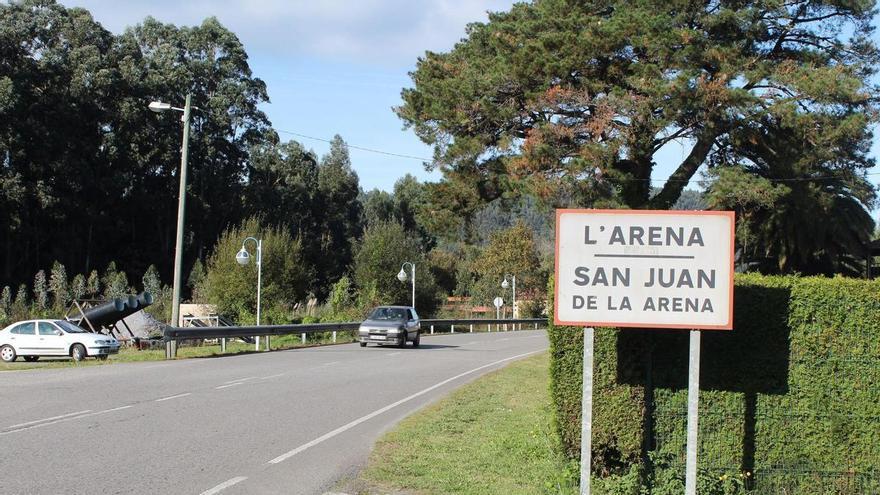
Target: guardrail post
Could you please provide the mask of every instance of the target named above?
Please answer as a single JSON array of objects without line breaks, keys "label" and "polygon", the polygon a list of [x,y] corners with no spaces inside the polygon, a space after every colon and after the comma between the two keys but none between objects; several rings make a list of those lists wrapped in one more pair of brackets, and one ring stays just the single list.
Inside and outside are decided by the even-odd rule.
[{"label": "guardrail post", "polygon": [[451,327],[451,333],[453,333],[454,335],[455,331],[454,324],[452,324]]},{"label": "guardrail post", "polygon": [[434,325],[431,325],[430,328],[430,332],[433,336],[434,332]]},{"label": "guardrail post", "polygon": [[534,329],[537,330],[538,328],[538,323],[535,323],[534,325]]},{"label": "guardrail post", "polygon": [[302,333],[301,336],[301,338],[302,344],[306,344],[306,333]]},{"label": "guardrail post", "polygon": [[473,333],[473,324],[470,324],[470,333]]},{"label": "guardrail post", "polygon": [[166,343],[166,359],[175,359],[177,352],[177,340],[167,340]]},{"label": "guardrail post", "polygon": [[337,342],[337,331],[333,331],[332,334],[332,342],[335,343]]},{"label": "guardrail post", "polygon": [[224,353],[226,352],[227,348],[227,339],[225,338],[221,338],[220,340],[221,352]]},{"label": "guardrail post", "polygon": [[492,326],[490,322],[488,325],[487,323],[488,331],[490,334],[492,330]]}]

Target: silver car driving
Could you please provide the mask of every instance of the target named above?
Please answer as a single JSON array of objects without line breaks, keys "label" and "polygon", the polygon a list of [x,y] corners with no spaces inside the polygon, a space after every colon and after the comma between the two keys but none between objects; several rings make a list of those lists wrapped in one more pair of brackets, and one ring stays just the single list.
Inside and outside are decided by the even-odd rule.
[{"label": "silver car driving", "polygon": [[366,320],[360,325],[358,338],[361,347],[366,347],[368,343],[383,344],[392,344],[401,347],[405,347],[407,341],[411,341],[414,347],[418,347],[420,343],[420,322],[419,317],[414,308],[410,306],[381,306],[374,309]]}]

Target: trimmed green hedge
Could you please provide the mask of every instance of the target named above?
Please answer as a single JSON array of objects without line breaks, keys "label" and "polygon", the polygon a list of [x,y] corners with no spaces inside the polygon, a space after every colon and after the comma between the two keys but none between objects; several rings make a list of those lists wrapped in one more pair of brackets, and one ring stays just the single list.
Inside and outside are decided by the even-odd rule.
[{"label": "trimmed green hedge", "polygon": [[[841,278],[770,277],[750,274],[736,277],[734,331],[703,332],[701,370],[700,465],[706,476],[738,476],[743,489],[755,489],[757,493],[880,493],[880,282]],[[673,470],[681,470],[685,449],[688,335],[686,331],[597,329],[595,348],[593,471],[598,476],[621,475],[640,465],[644,482],[655,467],[649,459],[664,459]],[[550,328],[552,391],[557,413],[557,426],[568,456],[579,456],[583,336],[580,328]]]}]

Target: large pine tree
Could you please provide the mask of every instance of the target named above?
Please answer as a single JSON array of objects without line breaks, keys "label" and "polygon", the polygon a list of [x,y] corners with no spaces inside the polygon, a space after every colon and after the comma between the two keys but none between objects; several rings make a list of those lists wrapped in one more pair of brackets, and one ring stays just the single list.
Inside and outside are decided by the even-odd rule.
[{"label": "large pine tree", "polygon": [[[747,165],[750,152],[734,136],[747,129],[756,134],[766,133],[769,123],[780,122],[806,138],[793,144],[820,148],[832,142],[849,150],[838,164],[859,175],[874,163],[868,156],[869,128],[875,120],[877,91],[869,82],[878,65],[878,51],[871,38],[874,1],[754,0],[750,1],[538,0],[514,5],[510,11],[491,14],[489,22],[469,25],[466,38],[447,53],[426,53],[412,74],[414,87],[402,90],[403,104],[396,112],[424,142],[435,146],[435,166],[444,172],[443,196],[454,219],[470,215],[482,201],[491,200],[522,186],[560,203],[624,205],[633,208],[670,208],[701,166],[718,164]],[[655,195],[650,185],[657,165],[659,151],[674,142],[684,143],[685,152],[669,178]]]}]

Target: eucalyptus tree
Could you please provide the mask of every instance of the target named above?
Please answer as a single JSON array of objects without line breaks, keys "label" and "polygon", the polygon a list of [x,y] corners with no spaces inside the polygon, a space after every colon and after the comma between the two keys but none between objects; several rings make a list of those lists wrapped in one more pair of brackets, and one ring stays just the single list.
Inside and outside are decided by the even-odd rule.
[{"label": "eucalyptus tree", "polygon": [[109,192],[122,190],[121,178],[108,166],[106,140],[113,122],[113,96],[121,83],[113,62],[113,36],[96,22],[86,10],[77,8],[68,9],[50,0],[25,0],[0,4],[0,231],[1,273],[7,279],[22,281],[37,268],[56,259],[70,266],[83,267],[89,257],[87,219],[100,217],[99,210],[110,205],[104,200]]},{"label": "eucalyptus tree", "polygon": [[187,215],[187,265],[217,238],[227,224],[238,222],[246,212],[243,203],[250,149],[274,137],[259,105],[269,100],[264,83],[251,74],[246,51],[238,38],[212,17],[195,27],[179,27],[150,18],[116,36],[100,26],[84,8],[67,8],[52,0],[24,0],[0,3],[0,233],[0,273],[8,280],[22,281],[40,267],[57,260],[75,272],[87,272],[114,259],[127,270],[140,274],[153,262],[164,272],[169,272],[173,257],[181,127],[173,113],[154,115],[146,107],[151,100],[161,100],[180,105],[189,92],[198,110],[193,113]]},{"label": "eucalyptus tree", "polygon": [[[269,101],[265,83],[252,75],[245,49],[238,37],[213,18],[207,18],[199,26],[181,27],[162,23],[149,17],[141,23],[126,30],[117,41],[120,70],[128,86],[120,114],[118,141],[126,144],[118,159],[131,163],[131,206],[147,207],[138,214],[149,218],[150,233],[155,247],[159,252],[171,253],[174,240],[180,141],[179,115],[172,112],[156,115],[148,114],[145,105],[151,100],[163,100],[180,106],[189,92],[197,109],[192,112],[189,152],[189,201],[187,205],[188,259],[205,254],[226,227],[243,219],[246,212],[243,201],[251,149],[276,138],[259,104]],[[161,265],[168,266],[167,256]]]},{"label": "eucalyptus tree", "polygon": [[320,256],[317,261],[318,273],[317,277],[318,295],[325,296],[329,287],[345,274],[348,267],[352,263],[355,243],[362,236],[362,207],[358,199],[359,191],[359,179],[352,167],[347,145],[341,137],[337,135],[332,140],[329,153],[321,159],[318,169],[317,191],[320,196],[321,221],[315,234],[320,237]]}]

